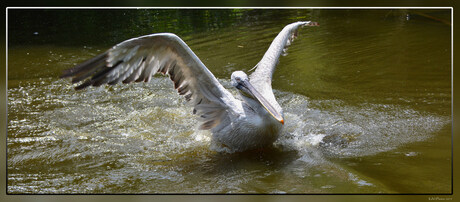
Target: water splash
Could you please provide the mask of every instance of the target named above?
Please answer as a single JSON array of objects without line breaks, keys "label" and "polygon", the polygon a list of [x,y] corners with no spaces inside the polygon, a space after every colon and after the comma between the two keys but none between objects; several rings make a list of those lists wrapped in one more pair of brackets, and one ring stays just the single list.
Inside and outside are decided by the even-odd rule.
[{"label": "water splash", "polygon": [[[73,91],[69,85],[63,81],[54,81],[42,88],[34,84],[9,90],[9,110],[14,112],[15,117],[9,117],[9,137],[13,137],[17,133],[34,131],[40,134],[39,138],[55,138],[52,133],[59,131],[66,133],[85,134],[94,138],[113,135],[121,139],[137,138],[146,141],[153,141],[155,145],[166,144],[172,147],[166,150],[175,150],[193,145],[189,142],[196,142],[196,147],[210,142],[210,134],[205,132],[196,130],[196,121],[191,112],[191,107],[179,96],[172,90],[170,82],[165,78],[158,77],[148,84],[136,84],[132,86],[119,85],[111,87],[91,88],[85,91]],[[407,143],[426,140],[433,133],[449,123],[449,118],[422,112],[396,105],[363,103],[356,106],[347,106],[339,100],[314,100],[304,96],[286,92],[275,91],[276,96],[284,110],[286,121],[284,132],[276,144],[284,148],[301,152],[312,148],[321,149],[328,154],[343,156],[360,156],[369,155],[390,150]],[[25,136],[18,139],[9,139],[11,143],[18,141],[26,141]],[[221,80],[224,86],[231,89],[229,81]],[[43,85],[45,80],[38,81]],[[236,95],[236,91],[230,91]]]},{"label": "water splash", "polygon": [[[211,146],[211,133],[197,130],[195,117],[191,114],[192,108],[173,89],[169,80],[163,77],[157,77],[147,84],[120,85],[76,91],[64,80],[43,79],[19,84],[17,88],[10,88],[8,100],[8,162],[10,190],[17,192],[72,193],[122,192],[148,193],[152,190],[169,190],[170,185],[180,186],[184,192],[197,190],[192,173],[206,179],[199,187],[200,191],[214,192],[217,188],[209,185],[220,182],[222,186],[217,189],[223,192],[242,192],[254,189],[253,179],[262,179],[280,172],[292,179],[332,179],[317,188],[310,187],[313,191],[324,192],[340,190],[339,181],[348,181],[358,187],[379,189],[375,183],[328,160],[324,156],[345,157],[359,157],[391,150],[412,142],[425,140],[449,123],[449,118],[414,110],[403,106],[365,103],[350,107],[339,100],[317,100],[288,92],[274,92],[284,110],[286,122],[283,133],[275,143],[275,151],[270,151],[266,154],[216,155]],[[29,182],[36,175],[25,172],[38,162],[50,173],[42,173],[33,186]],[[249,165],[256,167],[262,165],[275,168],[267,173],[257,169],[250,170],[242,169]],[[284,189],[273,187],[274,192],[298,192],[305,187]],[[135,184],[149,184],[154,181],[158,186],[141,189]],[[224,87],[231,89],[230,81],[220,80]],[[207,179],[205,175],[222,176],[215,179]],[[214,174],[200,171],[205,170],[214,170]],[[72,174],[61,173],[69,169]],[[22,169],[20,173],[13,172],[18,168]],[[159,186],[161,181],[166,187]]]},{"label": "water splash", "polygon": [[405,107],[396,105],[364,103],[354,106],[346,105],[339,100],[313,100],[301,95],[283,92],[276,92],[279,102],[284,108],[286,119],[285,132],[277,143],[285,147],[299,151],[307,150],[312,148],[323,150],[326,155],[331,155],[344,157],[374,155],[374,154],[391,150],[408,143],[422,141],[430,138],[433,133],[440,130],[445,126],[450,123],[449,117],[440,116],[433,114],[421,112]]}]

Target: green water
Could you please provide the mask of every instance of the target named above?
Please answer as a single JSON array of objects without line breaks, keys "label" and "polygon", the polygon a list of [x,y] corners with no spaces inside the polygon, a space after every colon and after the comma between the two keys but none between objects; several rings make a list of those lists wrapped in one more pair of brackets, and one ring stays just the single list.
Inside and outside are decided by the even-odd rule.
[{"label": "green water", "polygon": [[[7,193],[279,193],[451,193],[451,39],[450,10],[367,10],[323,9],[189,10],[13,10],[8,10],[8,84]],[[283,132],[272,148],[262,151],[232,154],[218,153],[210,148],[210,132],[197,130],[191,107],[172,89],[169,79],[160,76],[147,83],[98,87],[76,92],[69,80],[58,79],[62,71],[96,55],[123,40],[146,34],[161,32],[174,32],[183,39],[226,88],[232,88],[228,81],[232,72],[238,70],[249,71],[260,59],[274,37],[285,25],[300,20],[318,21],[321,26],[303,28],[278,65],[273,80],[275,95],[284,110],[286,124]]]}]

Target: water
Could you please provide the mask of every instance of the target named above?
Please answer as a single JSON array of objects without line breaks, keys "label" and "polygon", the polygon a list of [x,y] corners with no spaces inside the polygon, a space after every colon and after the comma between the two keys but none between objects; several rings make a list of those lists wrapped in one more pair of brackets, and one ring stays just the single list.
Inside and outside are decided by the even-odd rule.
[{"label": "water", "polygon": [[[451,193],[451,87],[450,10],[306,10],[127,10],[116,12],[109,10],[10,10],[8,60],[8,182],[7,193]],[[273,147],[266,150],[231,154],[214,152],[210,147],[210,132],[198,130],[189,105],[173,90],[171,81],[161,76],[155,77],[151,82],[128,85],[105,86],[76,92],[69,81],[57,79],[62,71],[103,51],[118,42],[134,36],[158,32],[173,32],[182,37],[227,89],[232,89],[229,80],[231,72],[237,70],[249,71],[259,60],[272,40],[285,24],[299,20],[312,20],[320,23],[320,27],[308,27],[299,31],[299,37],[288,50],[288,55],[281,58],[273,79],[275,94],[285,113],[285,129]],[[35,16],[43,16],[48,21],[37,21]]]}]

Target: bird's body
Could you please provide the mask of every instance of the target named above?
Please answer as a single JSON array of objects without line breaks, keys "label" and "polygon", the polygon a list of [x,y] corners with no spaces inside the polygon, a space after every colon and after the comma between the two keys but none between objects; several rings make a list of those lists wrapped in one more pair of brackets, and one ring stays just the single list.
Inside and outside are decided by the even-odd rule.
[{"label": "bird's body", "polygon": [[271,87],[271,81],[274,70],[280,56],[295,37],[298,27],[308,25],[313,26],[318,24],[308,21],[306,22],[298,22],[287,25],[274,40],[260,62],[256,66],[256,70],[249,77],[243,72],[237,71],[232,74],[232,85],[239,90],[241,96],[238,100],[230,92],[226,90],[187,45],[176,35],[169,33],[152,34],[127,40],[113,47],[107,51],[73,68],[66,70],[61,77],[72,77],[72,83],[83,81],[76,89],[82,89],[88,86],[99,86],[103,84],[129,83],[134,81],[139,82],[143,81],[148,82],[152,76],[159,72],[169,76],[179,94],[185,96],[186,100],[194,106],[193,112],[201,123],[199,128],[205,130],[211,130],[213,144],[229,152],[241,151],[261,148],[272,144],[277,138],[282,129],[284,122],[282,109],[276,100]]},{"label": "bird's body", "polygon": [[213,145],[218,147],[219,150],[230,151],[241,151],[264,147],[273,143],[277,138],[282,128],[283,124],[274,118],[262,107],[257,106],[257,101],[247,98],[242,98],[245,100],[237,100],[238,110],[233,111],[236,112],[229,115],[229,121],[224,121],[224,123],[231,123],[229,124],[221,124],[221,127],[216,127],[211,129],[213,136]]}]

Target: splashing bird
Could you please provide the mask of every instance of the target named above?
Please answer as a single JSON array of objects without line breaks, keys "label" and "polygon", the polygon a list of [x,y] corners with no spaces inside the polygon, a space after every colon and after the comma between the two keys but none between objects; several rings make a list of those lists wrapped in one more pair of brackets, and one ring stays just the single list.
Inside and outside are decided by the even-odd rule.
[{"label": "splashing bird", "polygon": [[237,99],[224,88],[184,41],[176,35],[171,33],[158,33],[134,38],[121,42],[105,52],[74,67],[63,72],[61,78],[72,77],[72,83],[83,82],[74,88],[78,90],[91,86],[100,86],[104,84],[112,85],[117,83],[148,82],[157,73],[168,74],[178,92],[194,107],[193,111],[200,123],[199,130],[211,130],[213,145],[218,145],[223,151],[236,152],[261,148],[271,145],[275,141],[282,130],[284,123],[283,111],[274,96],[271,84],[272,76],[280,56],[285,54],[286,47],[296,38],[298,29],[304,26],[317,26],[317,22],[303,21],[287,25],[275,38],[262,58],[255,67],[255,71],[249,76],[242,71],[234,71],[231,76],[231,83],[238,91],[240,95]]}]

